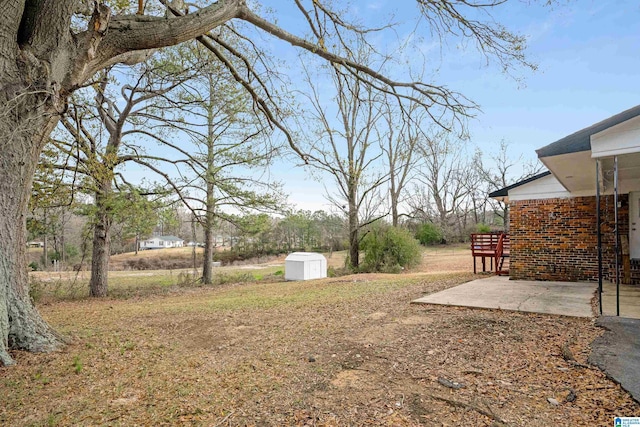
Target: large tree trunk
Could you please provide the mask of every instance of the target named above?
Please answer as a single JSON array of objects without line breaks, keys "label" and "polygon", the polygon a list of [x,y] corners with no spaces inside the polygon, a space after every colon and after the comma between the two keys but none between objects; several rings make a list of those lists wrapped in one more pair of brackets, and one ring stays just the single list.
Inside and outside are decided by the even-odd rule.
[{"label": "large tree trunk", "polygon": [[[49,245],[48,244],[48,237],[45,225],[45,234],[43,240],[43,253],[42,255],[43,271],[47,271],[49,270],[48,249]],[[46,220],[45,219],[45,223],[46,225]]]},{"label": "large tree trunk", "polygon": [[358,211],[356,204],[356,195],[354,191],[354,194],[350,196],[348,217],[349,229],[349,253],[350,265],[355,271],[359,266],[359,234]]},{"label": "large tree trunk", "polygon": [[[213,281],[213,274],[212,267],[214,248],[215,203],[216,205],[215,194],[215,128],[214,124],[215,120],[215,115],[214,108],[215,104],[210,98],[206,104],[207,114],[207,168],[204,175],[206,190],[206,210],[204,222],[205,246],[203,265],[203,273],[202,280],[204,284],[210,285]],[[208,75],[209,91],[209,97],[216,92],[214,76]]]},{"label": "large tree trunk", "polygon": [[214,183],[209,173],[206,174],[208,182],[206,183],[207,191],[207,203],[205,217],[203,226],[205,242],[203,266],[203,274],[202,279],[203,283],[208,285],[213,283],[213,269],[212,267],[214,251],[214,237],[215,215],[214,209],[215,205],[215,201],[213,196],[214,190]]},{"label": "large tree trunk", "polygon": [[56,118],[43,105],[42,94],[24,94],[22,98],[7,98],[4,92],[0,105],[0,139],[2,146],[0,153],[0,362],[5,365],[14,363],[7,349],[21,349],[37,352],[55,350],[61,343],[61,338],[49,327],[36,310],[29,296],[26,243],[26,217],[28,201],[31,193],[33,175],[43,145],[56,122]]},{"label": "large tree trunk", "polygon": [[394,187],[395,186],[392,186],[391,195],[390,199],[391,199],[392,222],[393,227],[397,227],[398,225],[399,220],[398,205],[398,196]]},{"label": "large tree trunk", "polygon": [[62,341],[39,315],[29,298],[26,265],[26,216],[33,176],[41,151],[58,121],[59,114],[64,111],[67,97],[99,70],[119,62],[135,62],[137,52],[176,44],[191,39],[240,15],[245,5],[239,0],[216,2],[194,14],[171,21],[158,20],[132,26],[129,17],[122,17],[128,24],[117,31],[107,31],[110,24],[110,9],[103,4],[96,2],[94,12],[85,31],[73,35],[70,29],[73,15],[80,3],[75,0],[46,0],[42,1],[4,1],[0,13],[0,142],[2,146],[0,153],[0,364],[9,364],[14,362],[8,352],[9,347],[33,351],[49,351],[58,347]]},{"label": "large tree trunk", "polygon": [[209,285],[213,283],[213,269],[212,267],[214,251],[215,251],[214,244],[214,233],[213,224],[207,220],[204,227],[205,241],[204,255],[203,266],[203,274],[202,279],[203,283]]},{"label": "large tree trunk", "polygon": [[103,297],[107,296],[108,290],[108,278],[111,235],[110,231],[111,227],[111,218],[106,204],[111,190],[111,181],[102,183],[100,191],[96,193],[96,198],[95,200],[97,211],[94,228],[93,248],[91,265],[90,296],[95,297]]},{"label": "large tree trunk", "polygon": [[389,180],[390,190],[389,188],[390,199],[392,218],[392,223],[393,227],[398,227],[398,191],[396,188],[396,181],[395,166],[391,160],[390,156],[390,173]]}]

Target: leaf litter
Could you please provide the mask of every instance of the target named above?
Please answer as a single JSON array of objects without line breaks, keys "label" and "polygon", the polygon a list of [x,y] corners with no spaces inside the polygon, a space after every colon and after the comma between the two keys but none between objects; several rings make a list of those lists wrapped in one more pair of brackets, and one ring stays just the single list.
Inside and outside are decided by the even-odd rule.
[{"label": "leaf litter", "polygon": [[398,276],[382,275],[350,276],[319,281],[239,285],[180,290],[172,294],[125,300],[87,300],[53,303],[40,308],[47,320],[73,340],[63,351],[49,354],[14,353],[18,366],[0,369],[0,425],[149,425],[266,426],[433,425],[524,426],[575,425],[594,426],[611,424],[612,417],[640,415],[640,406],[599,370],[588,365],[589,344],[602,332],[588,319],[452,307],[409,305],[410,300],[459,284],[474,277],[468,274],[410,274]]}]

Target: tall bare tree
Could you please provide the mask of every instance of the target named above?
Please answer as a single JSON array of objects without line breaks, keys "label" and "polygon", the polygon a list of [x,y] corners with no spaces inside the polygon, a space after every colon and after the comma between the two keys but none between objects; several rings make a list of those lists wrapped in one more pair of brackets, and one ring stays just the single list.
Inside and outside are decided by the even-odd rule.
[{"label": "tall bare tree", "polygon": [[409,203],[414,213],[427,218],[433,218],[438,225],[451,237],[458,221],[461,206],[465,203],[469,190],[466,185],[468,164],[465,154],[463,141],[455,138],[445,131],[434,132],[426,131],[420,136],[420,142],[417,147],[421,162],[417,169],[416,178],[417,184],[414,189],[414,195]]},{"label": "tall bare tree", "polygon": [[[61,119],[62,128],[66,131],[66,137],[52,140],[51,145],[68,161],[52,166],[83,178],[80,185],[82,190],[93,197],[95,208],[91,213],[91,223],[93,227],[93,246],[91,264],[90,295],[96,297],[106,296],[108,291],[108,276],[111,241],[111,228],[117,213],[115,208],[118,204],[117,190],[123,185],[127,187],[124,192],[133,193],[138,192],[125,179],[120,170],[127,163],[144,155],[143,148],[137,140],[139,128],[147,128],[162,120],[161,98],[165,97],[183,81],[190,78],[199,71],[195,66],[186,71],[167,63],[167,57],[159,60],[148,61],[136,67],[130,75],[132,82],[116,85],[112,70],[105,70],[94,84],[80,96],[73,96],[74,103],[69,114]],[[112,86],[116,86],[116,90],[110,90]],[[165,72],[166,67],[173,71]]]},{"label": "tall bare tree", "polygon": [[[347,217],[349,234],[349,264],[354,269],[359,266],[360,230],[376,219],[375,208],[367,209],[369,204],[377,195],[376,190],[388,180],[388,175],[380,170],[379,165],[382,155],[377,149],[378,141],[375,129],[376,123],[382,116],[381,96],[365,83],[366,78],[362,75],[352,75],[338,65],[329,67],[333,89],[332,99],[328,100],[322,95],[311,74],[307,73],[307,82],[311,90],[310,102],[313,108],[313,116],[319,125],[316,138],[309,144],[309,164],[330,178],[337,188],[336,193],[327,195],[328,199],[345,213]],[[330,115],[329,109],[336,110],[335,118]],[[363,218],[365,213],[370,214]]]},{"label": "tall bare tree", "polygon": [[482,153],[478,153],[476,156],[475,168],[480,178],[486,186],[485,195],[487,202],[491,207],[493,212],[500,220],[505,230],[509,229],[509,211],[507,203],[493,199],[488,199],[488,193],[508,186],[516,182],[532,177],[542,170],[542,165],[537,162],[525,162],[522,155],[516,156],[512,156],[508,141],[502,140],[497,151],[490,153],[485,153],[487,157],[483,158]]},{"label": "tall bare tree", "polygon": [[417,150],[423,127],[428,126],[425,122],[425,112],[418,103],[410,103],[409,107],[405,110],[397,108],[394,103],[387,99],[383,106],[383,126],[379,138],[389,175],[389,195],[392,224],[394,228],[398,226],[400,214],[399,209],[408,184],[413,176],[414,169],[421,159]]},{"label": "tall bare tree", "polygon": [[[162,14],[151,14],[132,5],[132,11],[122,10],[115,14],[106,4],[81,0],[5,0],[0,13],[0,140],[5,141],[0,156],[0,361],[4,364],[13,363],[8,348],[44,351],[55,349],[61,344],[61,338],[42,319],[28,298],[28,279],[26,271],[25,222],[32,181],[40,153],[67,107],[67,97],[85,84],[100,70],[118,63],[135,63],[146,57],[150,51],[196,38],[220,53],[219,61],[234,55],[233,51],[222,51],[225,40],[204,36],[209,30],[235,22],[245,22],[249,28],[257,29],[339,65],[348,73],[370,76],[370,84],[383,92],[396,94],[400,98],[414,98],[417,92],[428,100],[424,106],[436,117],[444,110],[457,115],[465,115],[474,106],[463,97],[439,85],[395,80],[348,57],[341,57],[332,47],[345,48],[341,34],[347,32],[365,38],[369,32],[367,28],[353,24],[322,0],[296,0],[294,8],[313,36],[292,34],[258,13],[243,0],[218,0],[193,13],[168,19]],[[525,63],[523,55],[523,39],[515,36],[489,18],[483,21],[472,18],[478,10],[485,11],[506,2],[499,0],[444,0],[436,2],[418,0],[419,13],[426,17],[432,32],[468,36],[486,53],[507,65]],[[268,98],[253,91],[256,108],[268,118],[276,128],[287,131]],[[249,92],[253,85],[238,73],[236,77]],[[294,140],[289,133],[287,139],[294,150],[303,155],[294,144]],[[248,31],[244,37],[250,41],[256,34]],[[180,11],[172,9],[171,14],[183,15]],[[335,29],[332,34],[323,29]]]}]

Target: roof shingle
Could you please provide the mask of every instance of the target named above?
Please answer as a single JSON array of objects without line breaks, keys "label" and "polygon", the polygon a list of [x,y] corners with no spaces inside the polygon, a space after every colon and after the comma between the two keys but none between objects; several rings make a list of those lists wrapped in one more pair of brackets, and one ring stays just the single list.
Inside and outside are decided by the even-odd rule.
[{"label": "roof shingle", "polygon": [[535,151],[539,158],[548,157],[565,154],[591,150],[590,136],[640,115],[640,105],[638,105],[615,115],[611,117],[574,133],[563,138]]}]

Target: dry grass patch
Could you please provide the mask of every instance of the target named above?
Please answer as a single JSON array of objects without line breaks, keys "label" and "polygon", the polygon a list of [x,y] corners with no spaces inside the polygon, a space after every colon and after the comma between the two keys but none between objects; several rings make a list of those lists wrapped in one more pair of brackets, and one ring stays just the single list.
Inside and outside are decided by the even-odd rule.
[{"label": "dry grass patch", "polygon": [[[315,425],[528,425],[608,425],[614,415],[640,414],[640,406],[598,370],[570,365],[561,356],[560,346],[567,341],[579,362],[586,363],[589,342],[601,332],[589,320],[508,312],[410,305],[411,300],[473,278],[468,274],[415,274],[398,276],[384,275],[348,276],[309,282],[261,283],[181,290],[174,294],[124,300],[111,299],[57,302],[40,308],[46,318],[73,341],[63,352],[48,354],[14,353],[18,366],[0,369],[0,425]],[[444,380],[463,384],[464,388],[452,389],[443,385]],[[576,400],[564,403],[569,390],[575,390]],[[560,404],[554,407],[547,398],[556,398]]]},{"label": "dry grass patch", "polygon": [[472,258],[469,244],[457,244],[455,245],[432,246],[426,247],[423,251],[423,259],[421,269],[423,271],[435,273],[454,272],[473,272],[473,258]]},{"label": "dry grass patch", "polygon": [[[172,270],[114,271],[109,271],[109,295],[113,298],[128,298],[149,296],[179,292],[184,288],[205,286],[200,283],[201,269],[177,269]],[[90,272],[30,272],[31,294],[38,303],[51,303],[62,300],[76,300],[88,297]],[[214,269],[213,286],[231,283],[247,283],[261,281],[267,281],[274,282],[283,280],[283,266],[222,267]]]}]

